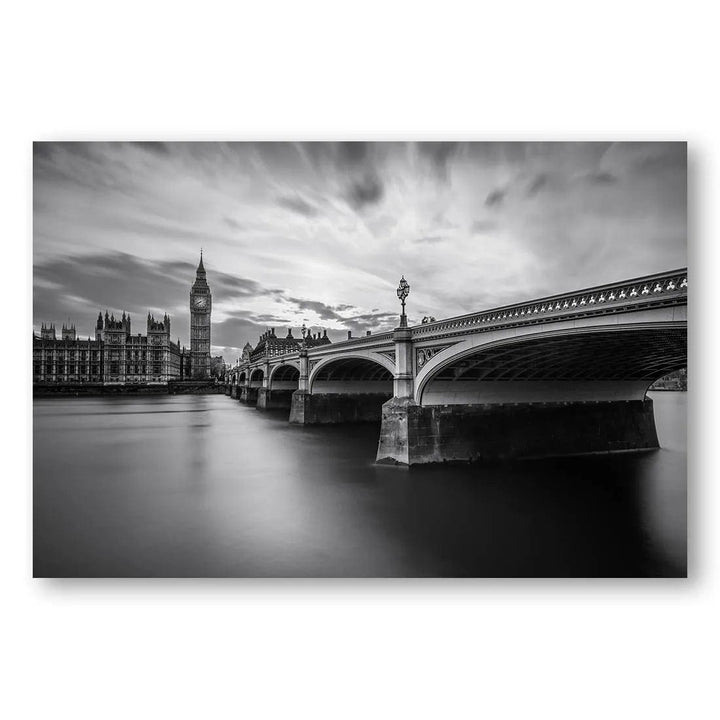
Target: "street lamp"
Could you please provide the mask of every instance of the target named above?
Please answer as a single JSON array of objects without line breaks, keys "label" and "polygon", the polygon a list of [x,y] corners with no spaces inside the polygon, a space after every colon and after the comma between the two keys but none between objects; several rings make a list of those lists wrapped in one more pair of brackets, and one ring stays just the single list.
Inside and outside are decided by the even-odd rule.
[{"label": "street lamp", "polygon": [[403,274],[397,290],[397,295],[402,304],[402,313],[400,319],[400,327],[407,327],[407,318],[405,312],[405,301],[410,291],[410,287]]}]

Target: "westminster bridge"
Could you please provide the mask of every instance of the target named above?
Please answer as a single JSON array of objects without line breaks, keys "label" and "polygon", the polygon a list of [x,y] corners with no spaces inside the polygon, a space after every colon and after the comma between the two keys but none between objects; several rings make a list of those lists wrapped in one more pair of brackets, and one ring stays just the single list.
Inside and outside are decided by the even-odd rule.
[{"label": "westminster bridge", "polygon": [[646,449],[658,447],[652,402],[645,393],[654,381],[687,365],[687,269],[681,269],[408,327],[404,311],[405,289],[400,326],[395,330],[312,347],[301,346],[292,352],[269,350],[230,369],[227,393],[260,409],[288,408],[290,423],[311,424],[382,421],[376,461],[405,464]]}]

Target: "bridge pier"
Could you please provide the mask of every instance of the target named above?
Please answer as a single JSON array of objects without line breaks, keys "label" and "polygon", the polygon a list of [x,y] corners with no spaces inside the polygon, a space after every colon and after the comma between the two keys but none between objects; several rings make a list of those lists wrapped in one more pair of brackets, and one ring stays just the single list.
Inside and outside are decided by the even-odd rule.
[{"label": "bridge pier", "polygon": [[388,397],[388,393],[362,393],[352,394],[326,393],[312,394],[298,390],[293,393],[289,422],[295,424],[332,424],[366,422],[377,422],[381,421],[383,403]]},{"label": "bridge pier", "polygon": [[411,398],[393,398],[383,405],[381,431],[376,462],[384,463],[417,464],[450,461],[470,461],[490,459],[542,457],[659,448],[651,399],[601,402],[482,405],[453,405],[419,406]]},{"label": "bridge pier", "polygon": [[258,397],[258,392],[259,388],[255,387],[243,386],[240,391],[239,398],[238,396],[239,401],[247,404],[256,405]]},{"label": "bridge pier", "polygon": [[293,389],[272,389],[264,387],[257,390],[257,396],[256,407],[259,409],[291,409]]}]

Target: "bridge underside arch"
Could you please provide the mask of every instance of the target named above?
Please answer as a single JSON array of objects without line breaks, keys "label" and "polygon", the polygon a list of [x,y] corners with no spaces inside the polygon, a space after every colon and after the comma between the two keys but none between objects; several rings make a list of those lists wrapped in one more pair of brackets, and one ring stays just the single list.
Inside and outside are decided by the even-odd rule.
[{"label": "bridge underside arch", "polygon": [[555,335],[551,334],[512,339],[469,350],[445,362],[417,388],[416,400],[423,405],[486,404],[628,400],[642,400],[650,384],[661,377],[687,365],[687,328],[674,327],[602,329]]},{"label": "bridge underside arch", "polygon": [[250,387],[256,388],[261,387],[264,379],[264,372],[262,368],[256,368],[251,371],[249,381]]},{"label": "bridge underside arch", "polygon": [[279,366],[270,373],[270,387],[272,390],[289,389],[293,390],[298,388],[300,373],[299,368],[292,364],[287,364]]},{"label": "bridge underside arch", "polygon": [[310,373],[308,393],[294,393],[289,422],[303,424],[325,424],[351,422],[378,422],[382,416],[382,405],[393,396],[393,372],[379,361],[364,357],[345,357],[322,360]]},{"label": "bridge underside arch", "polygon": [[311,376],[310,388],[312,394],[330,393],[335,394],[358,394],[377,393],[392,396],[393,386],[393,375],[390,370],[377,362],[366,358],[344,358],[324,362]]}]

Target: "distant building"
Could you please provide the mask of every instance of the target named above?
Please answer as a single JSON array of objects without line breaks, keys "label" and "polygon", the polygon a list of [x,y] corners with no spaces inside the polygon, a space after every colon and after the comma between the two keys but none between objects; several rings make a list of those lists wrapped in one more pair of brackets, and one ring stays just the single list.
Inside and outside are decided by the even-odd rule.
[{"label": "distant building", "polygon": [[67,327],[63,326],[61,339],[56,337],[55,326],[42,324],[40,336],[33,335],[33,383],[88,382],[103,383],[103,342],[99,339],[91,340],[88,336],[87,340],[77,339],[74,326]]},{"label": "distant building", "polygon": [[[113,315],[98,313],[94,339],[78,339],[74,324],[63,325],[60,339],[56,336],[55,324],[42,324],[40,335],[33,335],[33,382],[37,384],[52,383],[101,383],[105,385],[144,384],[165,384],[172,380],[209,379],[211,374],[210,344],[211,296],[201,256],[190,295],[190,336],[191,346],[189,351],[170,339],[171,325],[170,317],[166,314],[158,320],[148,312],[145,335],[132,333],[130,315],[124,312],[118,319]],[[213,358],[216,367],[218,360],[224,371],[223,358]]]},{"label": "distant building", "polygon": [[659,379],[651,385],[650,390],[664,390],[687,391],[687,368],[682,368]]},{"label": "distant building", "polygon": [[321,335],[319,331],[314,334],[309,332],[300,338],[294,337],[290,328],[285,337],[277,337],[274,328],[267,331],[260,336],[258,344],[253,348],[246,345],[243,352],[242,362],[246,360],[246,349],[248,360],[254,360],[261,357],[283,354],[299,350],[303,339],[307,348],[331,343],[326,330]]},{"label": "distant building", "polygon": [[192,379],[206,379],[210,377],[211,314],[212,302],[212,296],[207,281],[201,251],[201,257],[196,273],[196,278],[190,293],[190,337],[191,371]]},{"label": "distant building", "polygon": [[61,383],[90,382],[110,385],[166,383],[180,377],[181,371],[179,343],[172,342],[170,338],[170,318],[166,313],[161,320],[157,320],[149,313],[147,317],[147,335],[132,334],[130,315],[124,314],[118,319],[106,312],[104,318],[100,312],[96,324],[95,339],[77,340],[75,326],[63,327],[61,339],[57,339],[54,325],[42,325],[40,337],[33,336],[33,383]]}]

